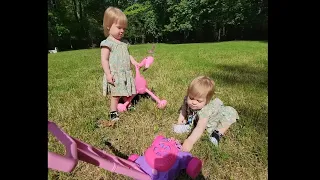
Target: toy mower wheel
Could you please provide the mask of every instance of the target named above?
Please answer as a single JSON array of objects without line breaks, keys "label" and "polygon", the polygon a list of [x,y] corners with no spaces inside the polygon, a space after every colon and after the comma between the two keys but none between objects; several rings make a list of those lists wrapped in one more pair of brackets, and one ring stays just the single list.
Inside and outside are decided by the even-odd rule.
[{"label": "toy mower wheel", "polygon": [[193,157],[188,164],[186,171],[186,172],[191,178],[195,179],[200,172],[202,167],[202,163],[201,160],[197,159],[199,158]]}]

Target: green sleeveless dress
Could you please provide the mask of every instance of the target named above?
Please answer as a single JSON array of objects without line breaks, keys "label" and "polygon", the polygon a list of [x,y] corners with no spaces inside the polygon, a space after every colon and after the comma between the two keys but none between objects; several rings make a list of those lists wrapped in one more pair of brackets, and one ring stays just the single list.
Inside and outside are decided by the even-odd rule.
[{"label": "green sleeveless dress", "polygon": [[103,91],[112,96],[130,96],[134,94],[136,94],[135,82],[134,81],[133,73],[131,69],[131,65],[129,53],[128,48],[128,44],[127,44],[123,42],[119,42],[115,41],[112,37],[109,36],[108,38],[104,40],[100,43],[100,47],[106,46],[110,48],[109,63],[111,74],[115,80],[114,85],[107,83],[106,76],[104,72],[103,79]]}]

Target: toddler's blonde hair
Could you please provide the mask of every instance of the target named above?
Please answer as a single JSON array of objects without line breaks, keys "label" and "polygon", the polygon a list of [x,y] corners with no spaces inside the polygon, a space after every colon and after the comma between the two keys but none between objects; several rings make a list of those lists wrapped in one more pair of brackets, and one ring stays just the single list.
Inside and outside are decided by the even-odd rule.
[{"label": "toddler's blonde hair", "polygon": [[107,37],[109,34],[110,27],[111,27],[113,23],[117,23],[117,22],[122,25],[122,26],[127,27],[127,18],[125,14],[118,8],[114,7],[111,6],[106,9],[104,13],[103,23],[104,35]]},{"label": "toddler's blonde hair", "polygon": [[200,76],[193,79],[188,88],[187,93],[188,96],[197,97],[201,97],[205,96],[206,98],[206,104],[208,104],[215,93],[215,83],[213,80],[206,76]]}]

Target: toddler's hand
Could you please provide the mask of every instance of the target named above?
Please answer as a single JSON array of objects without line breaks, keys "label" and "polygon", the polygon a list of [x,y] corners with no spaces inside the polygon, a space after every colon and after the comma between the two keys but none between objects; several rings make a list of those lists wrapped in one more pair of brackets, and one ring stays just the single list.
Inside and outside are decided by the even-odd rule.
[{"label": "toddler's hand", "polygon": [[108,83],[113,84],[114,84],[114,77],[113,79],[112,75],[107,75],[106,79]]},{"label": "toddler's hand", "polygon": [[183,144],[182,147],[182,151],[189,152],[190,152],[193,147],[193,144],[187,139],[186,139]]},{"label": "toddler's hand", "polygon": [[134,66],[138,66],[139,68],[139,63],[138,62],[134,62],[133,64]]}]

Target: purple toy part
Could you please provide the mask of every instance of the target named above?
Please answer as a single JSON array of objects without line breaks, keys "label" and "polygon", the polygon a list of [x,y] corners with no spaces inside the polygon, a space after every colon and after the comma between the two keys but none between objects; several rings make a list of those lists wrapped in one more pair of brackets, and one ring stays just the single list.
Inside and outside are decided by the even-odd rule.
[{"label": "purple toy part", "polygon": [[163,136],[157,136],[151,146],[146,150],[145,155],[139,157],[136,160],[136,154],[133,158],[130,155],[130,159],[135,159],[135,161],[145,173],[149,174],[152,180],[162,180],[175,179],[179,174],[182,169],[186,169],[187,173],[190,177],[195,178],[199,173],[202,167],[202,162],[198,158],[192,157],[191,153],[181,151],[181,144],[177,141],[172,138],[168,139]]},{"label": "purple toy part", "polygon": [[103,151],[95,148],[90,145],[85,143],[70,136],[62,131],[57,127],[55,123],[48,121],[48,130],[55,136],[65,145],[67,154],[66,156],[62,156],[48,151],[48,168],[59,171],[70,172],[74,169],[77,164],[78,160],[80,160],[100,167],[106,170],[120,174],[130,177],[142,180],[150,180],[150,176],[146,174],[141,170],[137,164],[131,161],[120,158],[121,157],[114,156]]},{"label": "purple toy part", "polygon": [[137,94],[130,96],[124,104],[118,103],[117,108],[117,109],[119,112],[123,112],[127,110],[127,107],[133,98],[138,94],[142,94],[147,93],[157,102],[157,107],[160,109],[162,109],[166,107],[167,102],[168,101],[159,99],[156,95],[149,90],[147,86],[147,82],[144,77],[140,74],[140,68],[144,66],[145,68],[149,68],[154,61],[154,58],[151,56],[147,56],[149,57],[144,58],[141,63],[138,64],[140,65],[135,66],[136,72],[135,82],[136,90]]}]

